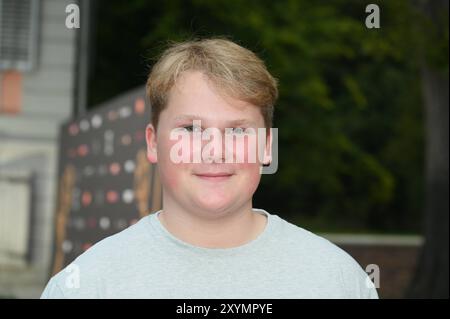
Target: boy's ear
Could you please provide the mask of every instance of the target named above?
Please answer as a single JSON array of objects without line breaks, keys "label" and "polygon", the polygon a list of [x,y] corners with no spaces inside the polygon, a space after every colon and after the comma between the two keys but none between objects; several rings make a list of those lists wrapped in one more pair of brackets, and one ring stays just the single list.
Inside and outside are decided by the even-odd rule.
[{"label": "boy's ear", "polygon": [[146,128],[146,132],[147,152],[147,157],[150,163],[157,163],[157,151],[156,134],[156,130],[152,124],[148,124]]}]

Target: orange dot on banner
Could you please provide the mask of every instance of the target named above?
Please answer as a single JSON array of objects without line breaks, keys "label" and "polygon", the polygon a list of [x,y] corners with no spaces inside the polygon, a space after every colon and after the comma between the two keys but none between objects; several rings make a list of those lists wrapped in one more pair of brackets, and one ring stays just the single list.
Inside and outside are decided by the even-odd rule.
[{"label": "orange dot on banner", "polygon": [[116,175],[120,173],[121,167],[120,169],[120,164],[116,162],[115,162],[111,164],[109,168],[112,175]]},{"label": "orange dot on banner", "polygon": [[110,121],[113,121],[117,119],[118,118],[118,114],[117,111],[113,110],[112,110],[108,112],[107,116]]},{"label": "orange dot on banner", "polygon": [[91,204],[92,200],[92,196],[90,192],[86,191],[84,193],[83,191],[82,198],[82,202],[83,206],[87,206]]},{"label": "orange dot on banner", "polygon": [[128,134],[126,134],[121,137],[121,142],[123,145],[127,145],[131,144],[131,142],[132,140],[130,135]]},{"label": "orange dot on banner", "polygon": [[89,150],[87,145],[85,144],[83,144],[79,146],[77,152],[78,150],[78,155],[82,157],[86,156],[88,154]]},{"label": "orange dot on banner", "polygon": [[107,192],[106,197],[108,203],[114,203],[118,201],[119,196],[117,192],[112,190]]},{"label": "orange dot on banner", "polygon": [[136,114],[143,114],[145,111],[145,101],[141,98],[137,98],[135,102],[134,109]]}]

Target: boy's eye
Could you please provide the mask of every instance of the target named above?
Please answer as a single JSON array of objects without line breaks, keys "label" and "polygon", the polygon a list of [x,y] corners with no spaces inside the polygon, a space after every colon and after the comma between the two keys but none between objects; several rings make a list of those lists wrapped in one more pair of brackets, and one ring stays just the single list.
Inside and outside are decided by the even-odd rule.
[{"label": "boy's eye", "polygon": [[245,131],[245,129],[241,127],[236,127],[238,128],[233,128],[233,134],[243,134]]},{"label": "boy's eye", "polygon": [[182,129],[186,130],[184,131],[193,132],[201,132],[201,127],[197,126],[189,125],[187,126],[182,127]]},{"label": "boy's eye", "polygon": [[[181,130],[188,132],[201,132],[202,130],[203,129],[199,126],[188,125],[180,127]],[[242,127],[235,127],[237,128],[233,128],[230,130],[228,129],[230,133],[240,135],[240,134],[244,134],[246,131],[246,129]]]}]

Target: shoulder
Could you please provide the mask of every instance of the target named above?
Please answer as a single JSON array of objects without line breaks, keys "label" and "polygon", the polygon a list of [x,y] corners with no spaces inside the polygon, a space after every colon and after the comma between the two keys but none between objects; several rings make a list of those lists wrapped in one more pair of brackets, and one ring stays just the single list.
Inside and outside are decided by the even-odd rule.
[{"label": "shoulder", "polygon": [[148,220],[150,216],[146,216],[137,223],[129,227],[121,232],[103,239],[94,245],[78,257],[58,273],[51,278],[42,294],[41,298],[93,298],[100,297],[99,294],[107,279],[116,278],[120,274],[129,271],[128,267],[135,259],[139,258],[140,251],[145,248],[151,250],[151,244],[150,229],[148,226]]},{"label": "shoulder", "polygon": [[278,230],[275,234],[277,246],[287,253],[288,257],[296,261],[299,265],[298,267],[309,272],[319,280],[323,280],[329,283],[331,282],[339,285],[343,293],[343,297],[356,298],[377,298],[376,290],[365,272],[356,260],[345,251],[325,238],[287,221],[278,216],[274,216],[278,224]]},{"label": "shoulder", "polygon": [[351,256],[339,247],[323,237],[313,233],[282,218],[276,215],[273,218],[277,224],[277,230],[274,235],[278,244],[285,246],[291,253],[308,253],[309,258],[317,258],[322,259],[325,255],[327,259],[334,261],[338,261],[346,264],[355,262]]}]

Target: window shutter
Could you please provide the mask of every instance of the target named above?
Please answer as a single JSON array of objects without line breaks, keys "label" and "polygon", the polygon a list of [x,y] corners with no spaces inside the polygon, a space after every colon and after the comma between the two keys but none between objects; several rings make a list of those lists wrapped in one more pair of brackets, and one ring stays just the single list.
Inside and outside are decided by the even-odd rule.
[{"label": "window shutter", "polygon": [[0,0],[0,70],[13,70],[26,71],[30,70],[35,66],[37,58],[37,50],[39,31],[39,0]]}]

